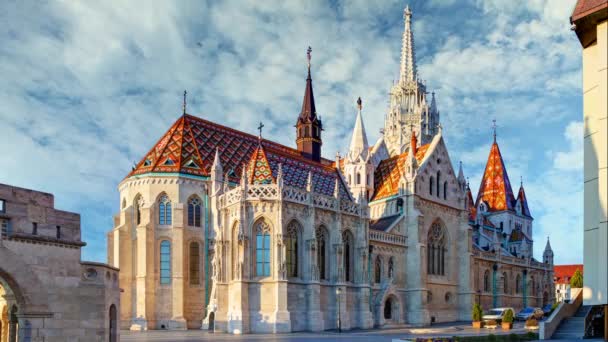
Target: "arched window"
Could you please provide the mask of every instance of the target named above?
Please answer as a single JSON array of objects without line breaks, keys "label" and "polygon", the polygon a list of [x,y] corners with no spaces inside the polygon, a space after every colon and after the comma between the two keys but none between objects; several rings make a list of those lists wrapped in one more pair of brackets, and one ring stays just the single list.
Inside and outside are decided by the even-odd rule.
[{"label": "arched window", "polygon": [[256,276],[270,276],[270,227],[266,222],[262,220],[256,224],[255,230],[256,234]]},{"label": "arched window", "polygon": [[446,200],[447,200],[447,194],[448,190],[447,192],[448,183],[446,180],[443,185],[443,199]]},{"label": "arched window", "polygon": [[390,257],[388,263],[388,278],[393,278],[394,272],[394,261],[393,257]]},{"label": "arched window", "polygon": [[516,278],[516,284],[515,291],[518,295],[521,291],[521,276],[518,274]]},{"label": "arched window", "polygon": [[507,273],[505,273],[507,272],[503,273],[503,279],[504,293],[507,294],[508,292],[508,282]]},{"label": "arched window", "polygon": [[143,205],[143,199],[141,195],[137,195],[135,198],[134,203],[135,215],[136,225],[142,224],[141,223],[141,209]]},{"label": "arched window", "polygon": [[429,194],[432,195],[433,195],[434,183],[434,179],[431,175],[429,182]]},{"label": "arched window", "polygon": [[327,259],[327,250],[328,246],[327,239],[327,230],[322,226],[317,228],[316,232],[317,246],[317,263],[319,270],[319,279],[324,280],[328,280]]},{"label": "arched window", "polygon": [[344,252],[343,264],[344,272],[344,276],[345,281],[349,282],[353,280],[352,268],[353,246],[353,239],[352,234],[348,231],[344,231],[342,235],[343,244]]},{"label": "arched window", "polygon": [[196,242],[191,242],[189,249],[189,279],[191,285],[200,285],[200,257],[199,244]]},{"label": "arched window", "polygon": [[489,276],[490,278],[489,272],[487,269],[484,274],[483,283],[484,288],[484,292],[490,292],[490,281]]},{"label": "arched window", "polygon": [[437,171],[436,188],[436,193],[437,197],[440,197],[440,178],[441,174],[440,171]]},{"label": "arched window", "polygon": [[160,284],[171,284],[171,243],[167,240],[163,240],[160,244]]},{"label": "arched window", "polygon": [[356,176],[356,184],[359,185],[361,184],[361,177],[360,173],[357,173]]},{"label": "arched window", "polygon": [[428,234],[427,253],[427,273],[433,275],[445,275],[445,264],[446,242],[445,230],[439,222],[434,222],[431,227]]},{"label": "arched window", "polygon": [[396,206],[398,214],[403,212],[403,208],[404,202],[402,198],[398,198],[396,202]]},{"label": "arched window", "polygon": [[201,227],[201,213],[202,203],[199,197],[192,197],[188,202],[188,225],[194,227]]},{"label": "arched window", "polygon": [[171,203],[167,195],[162,195],[159,199],[159,224],[162,225],[171,225],[171,217],[172,219],[171,212],[172,208],[171,207]]},{"label": "arched window", "polygon": [[374,274],[375,275],[374,277],[375,283],[380,283],[381,281],[381,273],[382,262],[380,256],[377,256],[375,261]]},{"label": "arched window", "polygon": [[287,277],[298,277],[298,240],[299,234],[301,230],[300,225],[295,221],[291,221],[288,225],[286,231],[285,246],[286,244],[286,259]]}]

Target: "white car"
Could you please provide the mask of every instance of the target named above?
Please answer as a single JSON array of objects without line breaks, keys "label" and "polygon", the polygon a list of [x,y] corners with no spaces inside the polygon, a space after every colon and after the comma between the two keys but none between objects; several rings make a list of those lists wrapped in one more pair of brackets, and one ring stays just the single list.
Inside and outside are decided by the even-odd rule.
[{"label": "white car", "polygon": [[505,307],[501,308],[494,308],[490,310],[485,314],[483,316],[482,320],[485,321],[494,320],[498,323],[502,323],[501,322],[507,310],[512,310],[512,311],[515,316],[515,312],[513,308],[508,307]]}]

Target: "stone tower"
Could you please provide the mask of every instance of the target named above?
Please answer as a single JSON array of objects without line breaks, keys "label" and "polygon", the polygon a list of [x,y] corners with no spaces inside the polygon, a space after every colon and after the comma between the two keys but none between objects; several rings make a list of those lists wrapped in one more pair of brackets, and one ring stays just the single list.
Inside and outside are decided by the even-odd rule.
[{"label": "stone tower", "polygon": [[404,10],[405,27],[402,40],[402,49],[399,81],[392,86],[390,92],[390,102],[388,112],[385,118],[384,133],[385,142],[390,156],[395,156],[405,151],[411,142],[411,131],[415,132],[420,146],[429,143],[438,130],[439,114],[433,92],[430,104],[427,100],[426,85],[419,79],[416,69],[415,50],[411,22],[412,13],[408,6]]}]

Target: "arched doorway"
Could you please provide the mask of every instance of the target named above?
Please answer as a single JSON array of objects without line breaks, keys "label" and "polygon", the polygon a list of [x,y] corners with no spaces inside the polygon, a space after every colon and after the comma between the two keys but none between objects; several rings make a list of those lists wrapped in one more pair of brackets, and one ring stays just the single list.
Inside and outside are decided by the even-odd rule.
[{"label": "arched doorway", "polygon": [[388,324],[393,324],[402,323],[400,310],[401,306],[398,298],[394,294],[390,294],[384,298],[384,302],[382,302],[377,313],[377,324],[380,326]]},{"label": "arched doorway", "polygon": [[392,300],[389,298],[388,298],[385,303],[384,308],[384,319],[387,320],[391,320],[392,318]]},{"label": "arched doorway", "polygon": [[110,307],[109,312],[109,342],[116,342],[118,341],[117,334],[117,316],[116,307],[113,303]]},{"label": "arched doorway", "polygon": [[214,322],[215,312],[211,312],[209,315],[209,321],[208,319],[209,324],[208,326],[208,330],[212,332],[214,331]]}]

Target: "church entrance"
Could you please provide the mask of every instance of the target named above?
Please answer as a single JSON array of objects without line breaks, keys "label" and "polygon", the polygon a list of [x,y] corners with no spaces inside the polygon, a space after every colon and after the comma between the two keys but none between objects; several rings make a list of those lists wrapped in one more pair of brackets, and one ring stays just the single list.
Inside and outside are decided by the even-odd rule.
[{"label": "church entrance", "polygon": [[383,320],[380,324],[385,324],[400,323],[400,305],[398,299],[393,295],[389,295],[384,302],[382,311],[381,312]]},{"label": "church entrance", "polygon": [[384,318],[387,320],[391,320],[392,318],[392,302],[390,298],[385,302],[384,313]]}]

